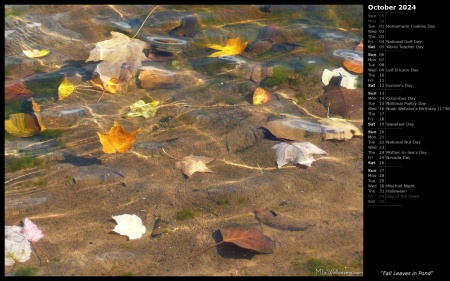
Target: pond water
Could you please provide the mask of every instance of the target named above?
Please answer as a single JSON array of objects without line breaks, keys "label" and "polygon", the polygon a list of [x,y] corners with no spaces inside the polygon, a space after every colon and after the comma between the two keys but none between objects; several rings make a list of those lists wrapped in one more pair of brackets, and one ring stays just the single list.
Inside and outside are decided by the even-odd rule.
[{"label": "pond water", "polygon": [[[27,217],[45,233],[29,256],[6,263],[15,254],[12,248],[5,248],[5,271],[7,275],[32,274],[43,276],[300,276],[331,274],[362,276],[363,272],[363,216],[362,63],[363,9],[360,5],[7,5],[5,15],[5,226],[20,225]],[[113,230],[119,222],[112,218],[124,214],[135,215],[143,221],[144,233],[135,239]],[[222,241],[210,250],[200,251]],[[279,118],[296,121],[278,122]]]}]

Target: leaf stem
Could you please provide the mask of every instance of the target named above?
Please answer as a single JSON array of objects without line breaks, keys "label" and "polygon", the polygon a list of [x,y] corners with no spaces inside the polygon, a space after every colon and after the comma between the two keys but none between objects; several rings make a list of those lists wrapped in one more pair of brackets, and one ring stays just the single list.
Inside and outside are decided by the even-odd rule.
[{"label": "leaf stem", "polygon": [[49,260],[47,254],[41,249],[40,248],[37,243],[38,242],[32,242],[30,243],[34,246],[36,246],[36,247],[44,256],[45,257],[47,262],[49,262]]},{"label": "leaf stem", "polygon": [[156,8],[158,8],[159,5],[156,5],[148,15],[140,27],[136,33],[132,38],[135,38],[144,25],[146,21]]},{"label": "leaf stem", "polygon": [[190,256],[189,258],[192,258],[199,255],[200,254],[206,251],[207,250],[217,246],[225,241],[220,241],[222,242],[218,242],[218,243],[208,247],[209,248],[204,249],[201,251],[195,254]]},{"label": "leaf stem", "polygon": [[167,153],[164,149],[163,147],[162,150],[166,155],[175,160],[180,161],[181,161],[181,159],[174,157]]}]

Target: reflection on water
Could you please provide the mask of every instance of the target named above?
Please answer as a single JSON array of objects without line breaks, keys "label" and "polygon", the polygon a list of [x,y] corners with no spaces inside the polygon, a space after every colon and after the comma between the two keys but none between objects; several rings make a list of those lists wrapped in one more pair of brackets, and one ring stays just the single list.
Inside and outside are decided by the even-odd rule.
[{"label": "reflection on water", "polygon": [[[362,140],[356,132],[362,127],[362,72],[353,72],[362,66],[363,20],[362,5],[85,5],[7,5],[5,13],[5,119],[8,125],[5,135],[5,161],[7,165],[5,183],[6,224],[18,224],[25,216],[34,217],[52,243],[65,246],[56,247],[46,244],[50,256],[61,256],[61,262],[39,270],[39,275],[119,275],[132,270],[135,275],[313,275],[315,271],[307,266],[317,259],[319,267],[362,272]],[[219,252],[211,250],[187,263],[180,256],[188,256],[213,242],[218,229],[230,223],[255,223],[254,210],[278,209],[289,218],[302,220],[312,226],[300,233],[263,227],[264,233],[277,242],[277,249],[273,254],[235,253],[224,244]],[[144,217],[150,213],[172,226],[151,241],[155,251],[144,252],[134,248],[126,249],[134,264],[127,267],[119,256],[108,251],[112,244],[121,242],[104,235],[115,226],[102,223],[112,216],[128,212]],[[277,169],[274,146],[284,141],[312,143],[328,154],[314,155],[312,167],[296,167],[291,163],[301,161],[286,154],[287,165]],[[119,122],[124,134],[140,130],[125,153],[105,153],[97,135],[109,133],[115,121]],[[97,238],[90,249],[76,242],[68,245],[58,230],[70,218],[75,224],[68,232],[78,235],[88,224]],[[324,73],[330,81],[337,69],[351,65],[352,88],[347,89],[338,83],[327,88],[327,103],[318,98],[324,94]],[[187,178],[175,163],[190,155],[214,158],[204,169],[197,163],[197,172]],[[63,259],[75,255],[80,257],[92,254],[103,257],[81,271],[76,271],[86,262]],[[317,122],[325,118],[346,119],[329,125],[326,138]],[[286,117],[307,120],[291,122],[288,128],[280,122],[268,127],[268,122]],[[178,211],[188,209],[195,210],[195,218],[181,221]],[[348,138],[333,139],[332,135],[347,129],[357,125]],[[259,87],[267,97],[259,104],[253,104],[253,95]],[[28,130],[34,120],[35,134],[28,137],[19,137],[21,131]],[[276,133],[289,131],[300,138],[285,139]],[[148,235],[135,242],[147,248]],[[49,55],[32,57],[43,50]],[[120,134],[115,145],[125,142]],[[26,262],[33,266],[37,264],[33,258]],[[66,77],[67,83],[62,91],[61,84]]]}]

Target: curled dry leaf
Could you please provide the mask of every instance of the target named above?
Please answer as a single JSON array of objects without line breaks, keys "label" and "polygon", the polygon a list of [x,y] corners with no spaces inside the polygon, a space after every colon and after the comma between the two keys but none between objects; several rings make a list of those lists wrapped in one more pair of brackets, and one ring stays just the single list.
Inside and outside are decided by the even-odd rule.
[{"label": "curled dry leaf", "polygon": [[123,215],[113,216],[112,217],[117,223],[117,224],[113,230],[115,232],[121,235],[127,236],[131,240],[140,238],[141,236],[145,234],[146,230],[146,228],[143,224],[141,218],[136,215],[124,214]]},{"label": "curled dry leaf", "polygon": [[206,164],[214,160],[214,158],[207,157],[203,156],[198,156],[190,155],[192,156],[188,156],[184,157],[181,161],[176,162],[176,167],[182,171],[182,173],[189,177],[190,177],[196,172],[204,172],[213,173],[213,171],[206,167]]},{"label": "curled dry leaf", "polygon": [[312,154],[326,154],[328,153],[313,144],[309,142],[305,142],[299,143],[295,142],[291,143],[284,143],[284,142],[275,145],[271,148],[276,149],[276,156],[278,169],[283,166],[290,162],[294,164],[304,165],[310,167],[312,162],[315,161]]},{"label": "curled dry leaf", "polygon": [[228,39],[225,46],[223,46],[215,44],[208,44],[207,47],[212,49],[219,50],[219,52],[216,52],[208,56],[210,57],[227,56],[232,56],[237,55],[242,53],[248,44],[248,42],[242,43],[240,37],[235,37],[237,38],[232,38]]},{"label": "curled dry leaf", "polygon": [[131,149],[131,145],[135,142],[136,138],[135,135],[142,129],[140,128],[132,132],[126,133],[117,121],[114,121],[114,125],[107,134],[97,132],[100,139],[100,142],[103,146],[102,151],[105,153],[112,154],[118,152],[125,153],[127,149]]}]

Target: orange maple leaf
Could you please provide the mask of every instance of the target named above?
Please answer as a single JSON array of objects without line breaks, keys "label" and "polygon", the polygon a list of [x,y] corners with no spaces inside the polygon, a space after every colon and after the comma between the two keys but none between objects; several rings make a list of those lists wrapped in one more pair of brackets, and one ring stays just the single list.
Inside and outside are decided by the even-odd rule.
[{"label": "orange maple leaf", "polygon": [[97,132],[100,138],[100,142],[103,146],[102,151],[105,153],[112,154],[118,152],[125,153],[127,149],[131,149],[131,145],[136,139],[135,135],[142,129],[140,128],[129,133],[125,132],[118,122],[114,120],[114,125],[107,134]]},{"label": "orange maple leaf", "polygon": [[248,42],[242,43],[240,37],[235,37],[237,38],[232,38],[228,39],[225,46],[223,46],[215,44],[208,44],[207,47],[212,49],[219,50],[219,52],[215,52],[207,57],[229,56],[233,56],[242,53],[248,44]]}]

